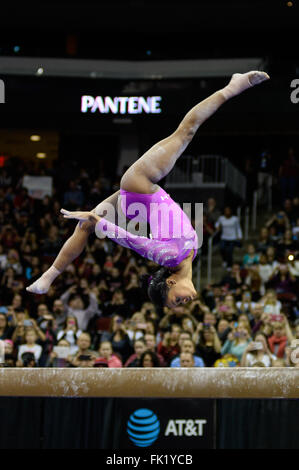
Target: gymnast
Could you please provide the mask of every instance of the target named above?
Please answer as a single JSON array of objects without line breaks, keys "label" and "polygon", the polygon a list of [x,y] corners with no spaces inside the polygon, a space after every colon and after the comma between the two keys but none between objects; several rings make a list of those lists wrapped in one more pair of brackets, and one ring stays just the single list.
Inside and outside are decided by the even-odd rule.
[{"label": "gymnast", "polygon": [[[148,277],[148,296],[156,306],[167,306],[172,308],[180,304],[185,304],[194,298],[197,294],[192,281],[192,263],[196,255],[198,244],[197,235],[188,217],[182,210],[157,183],[169,173],[194,136],[200,125],[216,112],[221,105],[231,98],[256,85],[270,78],[265,72],[251,71],[243,74],[236,73],[232,77],[228,85],[214,93],[191,109],[186,115],[173,134],[153,146],[130,167],[121,178],[120,189],[102,202],[90,212],[71,212],[61,208],[61,212],[65,218],[79,220],[73,234],[65,243],[51,267],[37,280],[25,290],[37,294],[46,293],[54,280],[76,258],[80,255],[87,243],[89,235],[95,231],[96,235],[103,239],[103,233],[117,243],[133,250],[161,266],[153,275]],[[150,224],[151,238],[135,235],[112,223],[102,215],[109,212],[108,205],[116,207],[119,196],[121,209],[129,220],[136,216],[128,215],[128,209],[131,203],[142,203],[146,209],[146,221]],[[173,220],[168,222],[168,236],[163,236],[163,218],[152,218],[149,210],[155,207],[157,211],[162,203],[172,207]],[[182,229],[180,237],[173,234],[178,228]]]}]

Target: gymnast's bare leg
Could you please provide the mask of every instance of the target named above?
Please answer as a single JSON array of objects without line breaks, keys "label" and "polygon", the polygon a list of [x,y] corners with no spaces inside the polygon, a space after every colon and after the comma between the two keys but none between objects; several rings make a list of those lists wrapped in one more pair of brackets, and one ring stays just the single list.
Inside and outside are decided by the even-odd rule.
[{"label": "gymnast's bare leg", "polygon": [[[170,172],[179,157],[183,152],[190,142],[201,124],[217,111],[221,105],[231,98],[241,93],[247,89],[270,78],[265,72],[252,71],[244,74],[234,74],[227,86],[211,95],[191,109],[186,115],[174,133],[151,148],[128,169],[121,181],[121,187],[127,191],[139,193],[154,193],[157,189],[156,183]],[[25,290],[38,294],[46,293],[54,280],[83,250],[87,242],[89,234],[94,230],[94,222],[84,222],[81,226],[77,225],[74,234],[68,239],[51,267],[36,281]],[[110,198],[118,200],[118,192],[103,202],[111,202]]]},{"label": "gymnast's bare leg", "polygon": [[[69,264],[81,254],[85,247],[88,241],[89,235],[94,232],[94,223],[86,221],[82,223],[78,223],[71,237],[66,241],[52,265],[44,274],[26,289],[29,292],[37,294],[42,294],[46,293],[57,276],[63,272]],[[99,204],[93,211],[94,212],[101,216],[105,215],[105,211],[107,208],[107,204],[115,207],[118,199],[119,191],[117,191]]]}]

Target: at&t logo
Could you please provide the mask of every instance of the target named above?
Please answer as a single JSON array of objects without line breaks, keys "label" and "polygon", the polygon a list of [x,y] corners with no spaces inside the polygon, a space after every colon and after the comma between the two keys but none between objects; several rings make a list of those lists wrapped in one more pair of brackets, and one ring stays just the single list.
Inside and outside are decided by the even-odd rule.
[{"label": "at&t logo", "polygon": [[147,447],[151,445],[155,442],[159,435],[160,431],[160,423],[157,415],[150,410],[145,408],[141,408],[132,413],[127,423],[127,431],[129,438],[136,446],[141,447]]}]

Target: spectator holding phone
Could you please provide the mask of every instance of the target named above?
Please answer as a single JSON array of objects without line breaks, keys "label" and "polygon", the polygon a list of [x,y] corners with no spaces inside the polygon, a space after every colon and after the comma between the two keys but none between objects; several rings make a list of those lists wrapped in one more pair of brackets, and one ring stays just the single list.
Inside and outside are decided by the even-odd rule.
[{"label": "spectator holding phone", "polygon": [[254,341],[250,342],[244,351],[241,361],[241,367],[249,367],[256,366],[256,363],[261,362],[266,367],[272,367],[272,361],[276,359],[274,355],[272,355],[270,351],[268,346],[266,337],[261,333],[257,333],[254,338]]},{"label": "spectator holding phone", "polygon": [[77,339],[78,339],[82,332],[82,330],[78,329],[78,325],[76,317],[70,316],[69,315],[66,319],[64,326],[63,324],[63,329],[59,330],[57,334],[57,341],[64,339],[70,344],[70,353],[71,355],[76,353],[78,349],[77,343]]},{"label": "spectator holding phone", "polygon": [[229,333],[226,341],[222,347],[221,352],[222,356],[229,354],[237,357],[240,362],[242,357],[242,356],[249,343],[251,340],[250,335],[248,330],[244,324],[240,324]]},{"label": "spectator holding phone", "polygon": [[126,330],[131,342],[134,343],[134,341],[138,339],[143,337],[147,326],[146,324],[144,315],[140,312],[135,312],[132,316],[130,320],[127,320],[126,325],[127,325]]},{"label": "spectator holding phone", "polygon": [[95,352],[90,349],[91,342],[91,338],[89,333],[83,332],[79,337],[77,341],[78,349],[77,353],[73,356],[69,356],[68,360],[73,367],[93,367],[95,360],[98,356]]},{"label": "spectator holding phone", "polygon": [[82,293],[88,298],[88,306],[85,308],[84,304],[80,289],[79,292],[76,285],[71,286],[60,298],[63,303],[68,315],[76,316],[78,322],[78,326],[82,331],[86,330],[90,319],[94,317],[98,312],[98,303],[96,298],[94,294],[89,291],[89,289],[85,289]]},{"label": "spectator holding phone", "polygon": [[95,368],[97,363],[102,362],[103,362],[103,360],[107,361],[108,367],[111,368],[118,368],[122,367],[122,363],[120,359],[118,358],[116,354],[114,354],[111,342],[107,341],[102,341],[100,344],[98,352],[100,357],[96,358],[94,364]]},{"label": "spectator holding phone", "polygon": [[252,301],[252,295],[250,290],[246,289],[242,293],[241,301],[236,302],[236,306],[239,312],[240,313],[244,313],[251,316],[252,319],[252,317],[253,311],[256,304],[257,303]]}]

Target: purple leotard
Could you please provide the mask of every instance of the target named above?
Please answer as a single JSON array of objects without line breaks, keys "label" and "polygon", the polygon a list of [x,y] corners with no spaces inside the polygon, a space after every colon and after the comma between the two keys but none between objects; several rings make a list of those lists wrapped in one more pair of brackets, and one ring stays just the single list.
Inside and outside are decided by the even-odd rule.
[{"label": "purple leotard", "polygon": [[[128,192],[124,190],[120,189],[121,201],[121,208],[128,219],[133,219],[138,213],[138,220],[150,223],[151,234],[152,238],[148,238],[143,236],[135,235],[114,224],[103,218],[96,224],[95,231],[97,235],[101,238],[103,233],[118,244],[135,251],[142,256],[160,265],[167,267],[174,267],[180,264],[182,260],[186,258],[193,249],[195,251],[192,260],[196,257],[198,244],[198,240],[196,232],[193,228],[188,217],[180,207],[171,198],[161,187],[158,191],[152,194],[144,194]],[[139,210],[132,205],[138,203],[142,203],[144,210]],[[167,209],[163,216],[161,215],[161,211]],[[166,218],[169,210],[172,215]]]}]

